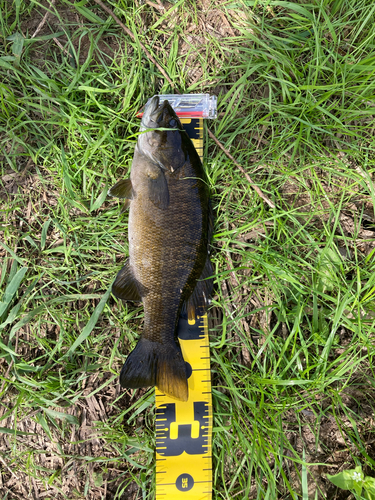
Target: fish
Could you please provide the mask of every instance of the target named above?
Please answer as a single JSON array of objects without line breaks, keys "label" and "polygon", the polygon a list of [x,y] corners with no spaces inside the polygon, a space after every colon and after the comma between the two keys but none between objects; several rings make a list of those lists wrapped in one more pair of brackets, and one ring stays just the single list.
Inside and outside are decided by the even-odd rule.
[{"label": "fish", "polygon": [[207,308],[213,285],[212,276],[213,272],[209,254],[209,247],[212,234],[213,221],[209,189],[202,163],[194,146],[173,109],[166,99],[160,106],[158,96],[154,96],[146,104],[135,149],[129,178],[118,181],[109,191],[109,195],[125,199],[125,207],[129,207],[128,233],[129,247],[129,256],[112,285],[112,293],[118,298],[129,301],[142,302],[144,309],[144,326],[142,334],[135,348],[128,356],[120,374],[120,385],[126,388],[135,388],[155,386],[163,393],[182,401],[188,401],[188,371],[178,340],[178,327],[180,314],[192,321]]}]

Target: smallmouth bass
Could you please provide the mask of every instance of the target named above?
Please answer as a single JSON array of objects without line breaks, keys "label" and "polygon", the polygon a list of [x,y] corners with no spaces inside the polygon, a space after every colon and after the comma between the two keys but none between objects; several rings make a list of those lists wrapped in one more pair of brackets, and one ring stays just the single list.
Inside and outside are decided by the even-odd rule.
[{"label": "smallmouth bass", "polygon": [[208,249],[212,231],[212,218],[209,200],[209,190],[206,183],[202,164],[193,144],[167,100],[159,107],[159,96],[154,96],[146,105],[135,150],[129,179],[119,181],[109,191],[109,195],[126,199],[126,204],[130,206],[128,230],[129,246],[129,257],[117,276],[112,288],[113,295],[124,300],[142,301],[144,308],[144,331],[135,348],[127,358],[120,375],[120,382],[123,387],[136,388],[156,385],[164,393],[183,401],[188,400],[188,385],[186,367],[177,338],[179,314],[184,311],[191,320],[206,307],[212,288],[212,271]]}]

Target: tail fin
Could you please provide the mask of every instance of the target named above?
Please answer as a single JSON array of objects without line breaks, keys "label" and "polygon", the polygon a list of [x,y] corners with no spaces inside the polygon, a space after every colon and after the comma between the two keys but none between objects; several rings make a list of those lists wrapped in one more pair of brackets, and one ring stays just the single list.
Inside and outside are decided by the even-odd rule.
[{"label": "tail fin", "polygon": [[121,387],[136,388],[152,386],[156,385],[160,391],[165,393],[172,397],[186,402],[188,398],[188,386],[186,368],[185,362],[179,348],[176,344],[169,344],[165,345],[157,342],[153,342],[142,337],[135,348],[128,357],[121,371],[120,378]]}]

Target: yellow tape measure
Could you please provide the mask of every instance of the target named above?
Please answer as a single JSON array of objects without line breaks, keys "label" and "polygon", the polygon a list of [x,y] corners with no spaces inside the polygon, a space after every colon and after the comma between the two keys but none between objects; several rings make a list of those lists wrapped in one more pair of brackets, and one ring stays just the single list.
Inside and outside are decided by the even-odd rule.
[{"label": "yellow tape measure", "polygon": [[203,118],[180,118],[181,123],[191,139],[196,150],[202,161],[203,161]]},{"label": "yellow tape measure", "polygon": [[[212,407],[210,361],[207,315],[197,317],[195,321],[191,322],[184,318],[180,317],[178,329],[180,345],[184,359],[188,364],[191,373],[188,379],[189,393],[189,398],[187,402],[182,402],[169,397],[155,389],[156,401],[156,500],[210,500],[212,496],[212,459],[211,455],[212,427]],[[202,159],[203,153],[203,118],[179,118],[191,138],[196,149]]]}]

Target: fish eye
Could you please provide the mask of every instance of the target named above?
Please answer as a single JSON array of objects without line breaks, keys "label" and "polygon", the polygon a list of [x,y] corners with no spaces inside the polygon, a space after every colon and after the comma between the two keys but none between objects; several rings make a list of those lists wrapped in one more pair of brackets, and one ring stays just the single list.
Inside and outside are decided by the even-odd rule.
[{"label": "fish eye", "polygon": [[177,126],[177,121],[173,118],[172,118],[169,123],[170,126],[173,127]]}]

